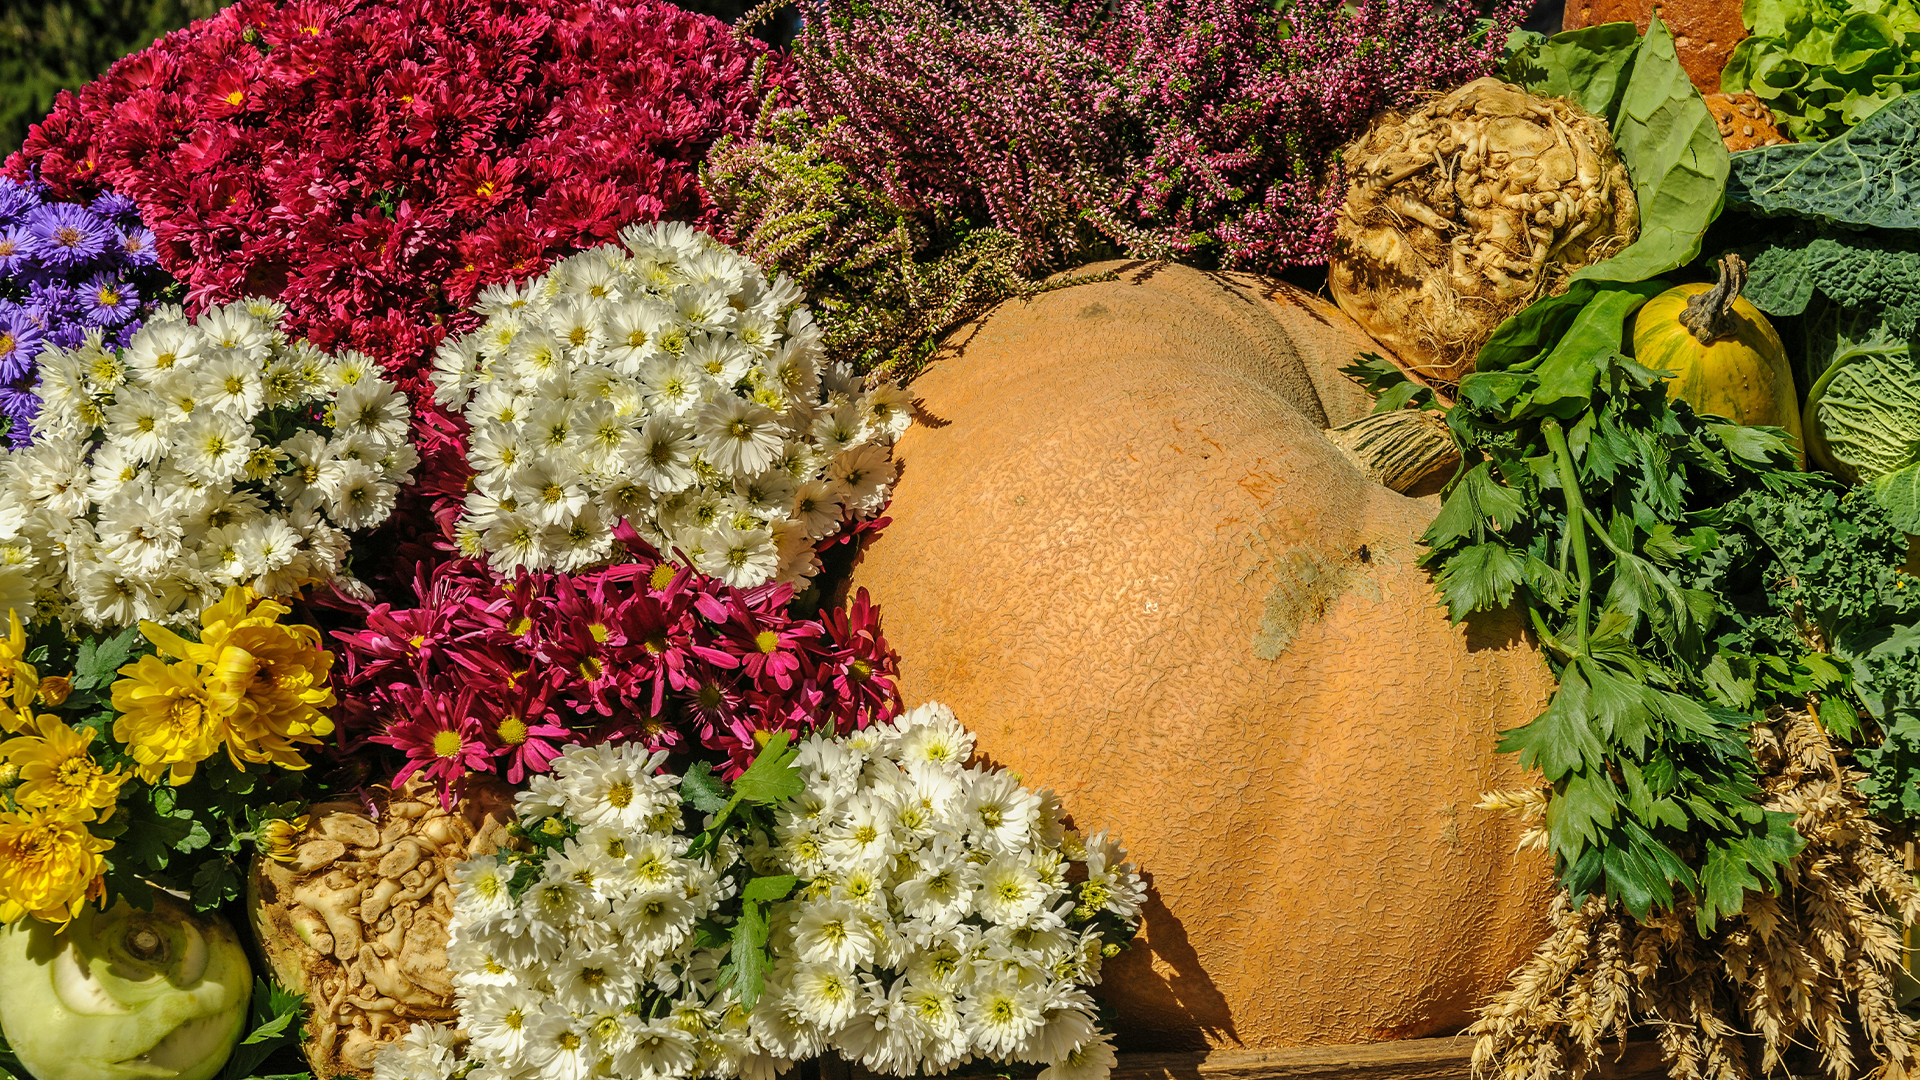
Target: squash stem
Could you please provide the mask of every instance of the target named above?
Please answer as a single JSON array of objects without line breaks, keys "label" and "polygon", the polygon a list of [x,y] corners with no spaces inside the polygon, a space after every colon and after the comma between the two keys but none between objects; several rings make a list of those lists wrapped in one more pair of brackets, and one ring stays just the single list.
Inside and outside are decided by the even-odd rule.
[{"label": "squash stem", "polygon": [[1566,541],[1572,550],[1578,585],[1574,616],[1577,652],[1587,654],[1589,641],[1589,601],[1591,589],[1591,567],[1586,535],[1585,509],[1571,452],[1560,423],[1553,418],[1542,422],[1541,429],[1556,460],[1556,469],[1567,504],[1568,523]]},{"label": "squash stem", "polygon": [[1739,298],[1747,279],[1747,270],[1743,261],[1736,253],[1727,253],[1718,263],[1718,281],[1712,288],[1689,298],[1677,319],[1699,343],[1708,344],[1733,332],[1733,303]]}]

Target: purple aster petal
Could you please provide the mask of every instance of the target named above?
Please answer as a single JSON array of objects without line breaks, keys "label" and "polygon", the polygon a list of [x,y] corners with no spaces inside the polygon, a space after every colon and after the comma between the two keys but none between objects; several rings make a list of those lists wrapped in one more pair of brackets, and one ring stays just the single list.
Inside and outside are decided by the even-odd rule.
[{"label": "purple aster petal", "polygon": [[11,223],[40,205],[43,188],[37,184],[23,184],[0,177],[0,223]]},{"label": "purple aster petal", "polygon": [[30,257],[29,251],[33,241],[23,225],[15,224],[0,227],[0,278],[12,277],[24,270]]},{"label": "purple aster petal", "polygon": [[35,318],[25,310],[16,309],[0,315],[0,381],[11,383],[21,380],[31,371],[33,361],[43,346],[44,331]]},{"label": "purple aster petal", "polygon": [[113,236],[109,226],[85,208],[74,204],[52,204],[32,210],[26,217],[27,229],[34,242],[29,250],[36,260],[54,269],[78,269],[105,252]]},{"label": "purple aster petal", "polygon": [[40,401],[32,391],[13,388],[0,388],[0,410],[11,423],[6,437],[15,449],[29,445],[32,441],[31,422],[39,411]]},{"label": "purple aster petal", "polygon": [[93,200],[89,207],[93,213],[123,226],[137,224],[138,220],[137,206],[129,197],[113,192],[104,192]]},{"label": "purple aster petal", "polygon": [[86,318],[98,326],[117,326],[133,316],[138,304],[138,293],[133,285],[115,275],[103,272],[94,276],[82,290]]},{"label": "purple aster petal", "polygon": [[136,224],[118,231],[116,245],[119,252],[132,267],[141,268],[155,266],[157,261],[156,239],[153,233],[143,226]]}]

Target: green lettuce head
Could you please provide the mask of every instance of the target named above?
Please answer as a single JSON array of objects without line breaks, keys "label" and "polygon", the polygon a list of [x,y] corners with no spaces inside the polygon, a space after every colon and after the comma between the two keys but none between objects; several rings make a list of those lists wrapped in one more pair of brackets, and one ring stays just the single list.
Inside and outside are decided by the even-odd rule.
[{"label": "green lettuce head", "polygon": [[64,928],[30,919],[0,930],[0,1027],[20,1060],[36,1080],[209,1080],[221,1069],[242,1032],[252,982],[248,961],[232,928],[219,917],[201,919],[165,895],[157,895],[153,912],[136,910],[123,901],[105,913],[88,908]]}]

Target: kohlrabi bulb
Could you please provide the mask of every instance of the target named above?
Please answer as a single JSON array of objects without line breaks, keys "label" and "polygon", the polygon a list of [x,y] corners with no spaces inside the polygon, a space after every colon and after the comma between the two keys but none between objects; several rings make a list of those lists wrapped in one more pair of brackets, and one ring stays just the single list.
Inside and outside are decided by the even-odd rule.
[{"label": "kohlrabi bulb", "polygon": [[184,905],[159,894],[152,912],[136,910],[123,901],[104,913],[88,907],[64,929],[30,919],[0,930],[0,1027],[21,1062],[36,1080],[209,1080],[221,1069],[242,1032],[252,982],[247,958],[232,928],[223,919],[195,917]]}]

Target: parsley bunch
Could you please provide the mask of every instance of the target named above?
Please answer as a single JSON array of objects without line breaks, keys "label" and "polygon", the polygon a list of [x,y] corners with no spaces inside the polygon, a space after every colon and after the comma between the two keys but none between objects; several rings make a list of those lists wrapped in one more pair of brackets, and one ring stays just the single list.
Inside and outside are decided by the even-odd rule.
[{"label": "parsley bunch", "polygon": [[1582,282],[1505,323],[1480,356],[1478,372],[1463,380],[1448,420],[1465,462],[1425,540],[1425,557],[1455,621],[1518,601],[1526,608],[1560,686],[1545,713],[1505,734],[1502,745],[1552,782],[1546,827],[1561,881],[1577,898],[1602,892],[1642,920],[1683,892],[1697,896],[1700,928],[1741,910],[1746,890],[1778,886],[1778,870],[1803,846],[1790,814],[1764,811],[1746,734],[1755,712],[1800,683],[1819,681],[1792,635],[1744,636],[1765,648],[1765,656],[1727,656],[1728,639],[1771,610],[1766,585],[1778,560],[1733,505],[1744,494],[1794,492],[1817,482],[1796,471],[1793,448],[1779,429],[1743,427],[1700,416],[1667,396],[1660,376],[1620,351],[1627,321],[1665,282],[1601,286]]}]

